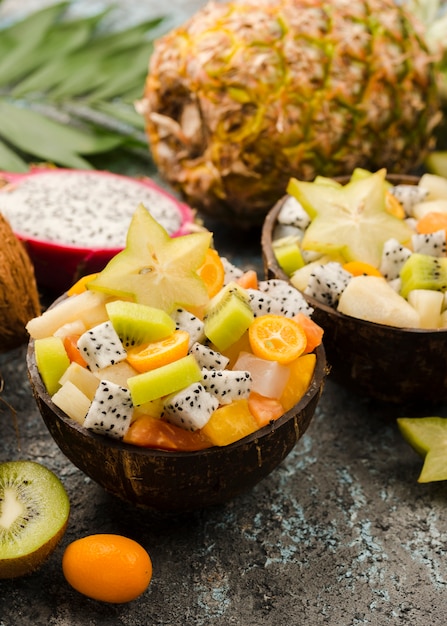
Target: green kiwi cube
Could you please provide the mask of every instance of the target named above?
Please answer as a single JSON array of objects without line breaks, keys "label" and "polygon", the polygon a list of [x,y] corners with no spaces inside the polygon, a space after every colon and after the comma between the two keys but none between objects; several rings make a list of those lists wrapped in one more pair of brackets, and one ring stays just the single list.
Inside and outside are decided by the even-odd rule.
[{"label": "green kiwi cube", "polygon": [[163,310],[158,308],[143,304],[127,301],[117,300],[106,303],[106,309],[113,326],[125,348],[136,346],[163,339],[173,333],[175,329],[175,323],[171,316]]},{"label": "green kiwi cube", "polygon": [[243,334],[247,331],[254,318],[254,314],[249,302],[249,298],[245,290],[235,283],[231,281],[227,286],[220,291],[211,301],[204,318],[204,331],[206,336],[216,347],[221,352],[241,338]]}]

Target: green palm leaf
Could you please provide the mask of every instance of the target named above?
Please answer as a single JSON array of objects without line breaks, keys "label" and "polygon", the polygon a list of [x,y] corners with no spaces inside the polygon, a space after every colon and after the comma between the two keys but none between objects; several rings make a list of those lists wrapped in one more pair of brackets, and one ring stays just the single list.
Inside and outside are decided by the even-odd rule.
[{"label": "green palm leaf", "polygon": [[0,27],[0,160],[0,170],[24,171],[29,163],[44,160],[60,166],[85,169],[93,167],[92,156],[121,151],[149,157],[143,119],[136,113],[133,102],[143,91],[150,56],[152,52],[154,31],[162,23],[163,18],[149,20],[116,32],[108,32],[104,25],[104,19],[110,10],[88,17],[69,19],[66,14],[71,2],[59,3],[38,11],[15,23]]}]

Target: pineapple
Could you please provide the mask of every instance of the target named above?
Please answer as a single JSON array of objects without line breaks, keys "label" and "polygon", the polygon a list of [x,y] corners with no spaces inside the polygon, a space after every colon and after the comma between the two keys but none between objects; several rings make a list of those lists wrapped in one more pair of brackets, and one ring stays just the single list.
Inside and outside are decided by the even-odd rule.
[{"label": "pineapple", "polygon": [[161,174],[194,206],[204,213],[243,226],[261,223],[267,211],[284,192],[291,176],[310,181],[318,174],[331,177],[351,173],[356,166],[374,170],[385,166],[389,172],[407,172],[420,163],[431,146],[434,129],[440,118],[434,59],[424,40],[422,27],[403,6],[389,0],[241,0],[237,2],[209,3],[185,23],[158,39],[152,55],[144,95],[136,107],[144,117],[153,157]]}]

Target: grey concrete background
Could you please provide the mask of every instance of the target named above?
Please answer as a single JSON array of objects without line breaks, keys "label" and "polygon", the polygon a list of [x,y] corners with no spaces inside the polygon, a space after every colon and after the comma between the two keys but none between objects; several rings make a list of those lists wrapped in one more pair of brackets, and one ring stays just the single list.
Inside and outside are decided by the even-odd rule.
[{"label": "grey concrete background", "polygon": [[[124,626],[277,626],[281,625],[380,626],[403,624],[414,626],[445,626],[447,619],[447,484],[419,485],[416,481],[422,462],[402,439],[393,418],[408,413],[408,407],[389,408],[355,396],[328,380],[314,419],[308,431],[283,464],[252,491],[223,506],[182,516],[155,515],[119,502],[89,480],[66,459],[49,436],[37,410],[27,382],[24,347],[0,356],[0,374],[5,384],[1,397],[17,411],[17,427],[8,406],[0,402],[0,460],[27,459],[41,462],[60,475],[73,505],[68,530],[57,550],[37,573],[19,580],[0,581],[0,626],[109,626],[113,624]],[[64,548],[74,539],[97,532],[122,533],[142,543],[153,557],[154,579],[146,593],[131,604],[119,606],[102,604],[83,597],[67,586],[60,566]],[[260,268],[259,232],[240,238],[222,228],[217,233],[217,247],[241,264]],[[175,13],[174,21],[195,10],[202,2],[171,1],[169,7]],[[154,3],[124,1],[126,13],[159,10]],[[6,0],[0,6],[0,17],[27,4]],[[446,415],[446,407],[438,407],[435,414]],[[92,7],[98,3],[78,2]]]}]

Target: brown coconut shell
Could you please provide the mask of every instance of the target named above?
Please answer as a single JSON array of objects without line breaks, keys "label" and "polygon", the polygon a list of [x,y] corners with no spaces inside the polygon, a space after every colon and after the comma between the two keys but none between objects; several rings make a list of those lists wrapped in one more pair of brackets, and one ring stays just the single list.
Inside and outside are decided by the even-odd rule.
[{"label": "brown coconut shell", "polygon": [[29,257],[23,245],[15,235],[8,221],[0,213],[0,239],[1,243],[0,252],[0,354],[28,342],[29,337],[25,327],[29,320],[40,314],[41,310],[34,269]]}]

